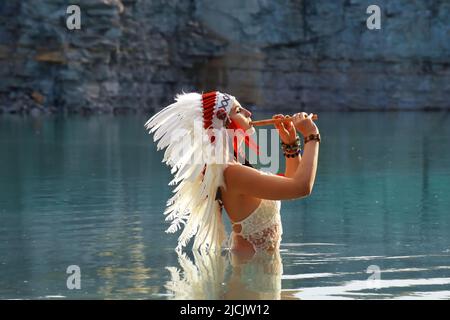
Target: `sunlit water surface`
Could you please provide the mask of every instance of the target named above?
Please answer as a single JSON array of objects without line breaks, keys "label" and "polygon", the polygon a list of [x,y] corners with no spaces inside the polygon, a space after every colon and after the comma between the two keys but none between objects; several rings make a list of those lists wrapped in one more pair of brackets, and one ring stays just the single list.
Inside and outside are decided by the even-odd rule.
[{"label": "sunlit water surface", "polygon": [[[55,117],[41,118],[0,116],[0,298],[65,298],[126,299],[209,298],[226,299],[256,298],[309,299],[385,299],[450,298],[450,119],[446,113],[321,113],[318,123],[322,135],[317,176],[312,195],[306,198],[282,203],[283,240],[279,256],[242,263],[227,254],[207,257],[187,252],[187,256],[178,256],[174,251],[177,235],[166,235],[163,211],[171,193],[169,168],[161,163],[163,152],[158,152],[143,127],[146,116]],[[67,286],[67,267],[78,265],[81,271],[81,288],[70,290]],[[254,118],[264,118],[270,114],[255,113]]]}]

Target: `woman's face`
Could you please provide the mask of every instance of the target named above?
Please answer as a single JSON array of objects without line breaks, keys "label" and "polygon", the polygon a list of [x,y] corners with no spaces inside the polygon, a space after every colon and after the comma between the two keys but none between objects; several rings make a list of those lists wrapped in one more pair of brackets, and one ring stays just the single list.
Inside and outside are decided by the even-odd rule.
[{"label": "woman's face", "polygon": [[251,119],[251,112],[248,110],[242,107],[239,102],[235,99],[234,104],[230,111],[230,119],[237,123],[242,129],[247,130],[253,127],[250,125]]}]

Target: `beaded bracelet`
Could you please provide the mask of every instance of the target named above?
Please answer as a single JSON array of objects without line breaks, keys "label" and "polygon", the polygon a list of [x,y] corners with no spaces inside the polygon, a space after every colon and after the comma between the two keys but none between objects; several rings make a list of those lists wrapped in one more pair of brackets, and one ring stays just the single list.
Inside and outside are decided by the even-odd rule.
[{"label": "beaded bracelet", "polygon": [[290,144],[286,144],[282,142],[281,143],[284,155],[288,158],[292,158],[297,157],[300,153],[300,139],[297,135],[297,137],[294,143]]},{"label": "beaded bracelet", "polygon": [[316,140],[320,143],[321,140],[320,133],[316,133],[318,134],[310,134],[309,136],[305,137],[304,138],[304,144],[305,144],[310,141],[312,140]]},{"label": "beaded bracelet", "polygon": [[300,146],[300,139],[297,135],[295,142],[294,142],[291,144],[286,144],[282,142],[281,143],[281,144],[283,151],[296,151]]},{"label": "beaded bracelet", "polygon": [[300,149],[295,152],[293,153],[286,153],[285,151],[284,155],[285,157],[290,158],[294,158],[298,156],[299,156],[300,152]]}]

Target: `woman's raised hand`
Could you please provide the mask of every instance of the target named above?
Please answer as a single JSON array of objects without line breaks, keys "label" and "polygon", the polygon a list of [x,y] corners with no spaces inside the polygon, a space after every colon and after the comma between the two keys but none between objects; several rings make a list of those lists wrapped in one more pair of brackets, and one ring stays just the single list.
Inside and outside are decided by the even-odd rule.
[{"label": "woman's raised hand", "polygon": [[278,131],[281,141],[286,144],[291,144],[295,142],[297,136],[294,124],[293,125],[292,119],[287,118],[283,115],[282,114],[278,114],[271,117],[274,119],[287,119],[274,124],[275,127]]},{"label": "woman's raised hand", "polygon": [[305,137],[310,135],[311,134],[315,134],[319,133],[319,130],[317,126],[313,121],[312,119],[313,115],[313,113],[308,114],[304,112],[299,112],[301,113],[297,113],[292,116],[292,122],[296,129]]}]

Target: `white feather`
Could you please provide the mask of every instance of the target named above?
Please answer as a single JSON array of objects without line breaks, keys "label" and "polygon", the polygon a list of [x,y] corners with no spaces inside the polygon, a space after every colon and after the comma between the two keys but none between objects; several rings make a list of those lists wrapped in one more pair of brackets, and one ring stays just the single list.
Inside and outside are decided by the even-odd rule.
[{"label": "white feather", "polygon": [[[158,112],[145,123],[145,128],[154,134],[153,138],[157,145],[157,150],[166,149],[162,161],[171,167],[171,172],[174,176],[169,185],[177,185],[173,191],[174,195],[168,199],[166,208],[164,212],[165,219],[171,223],[166,232],[172,233],[184,228],[178,240],[177,250],[182,250],[187,244],[191,238],[195,236],[193,249],[202,251],[219,248],[226,236],[220,212],[220,207],[215,199],[217,188],[223,184],[223,170],[232,158],[227,147],[225,147],[225,163],[219,159],[219,155],[214,155],[214,146],[210,143],[205,130],[201,126],[202,137],[195,137],[194,131],[200,128],[194,127],[202,124],[202,95],[197,93],[189,93],[176,95],[175,102]],[[205,164],[202,160],[203,155],[213,155],[211,161],[207,163],[205,174],[201,174]],[[216,135],[217,139],[227,138],[226,130],[222,127]],[[186,143],[186,138],[190,138],[190,143]],[[214,125],[222,122],[215,120]]]}]

